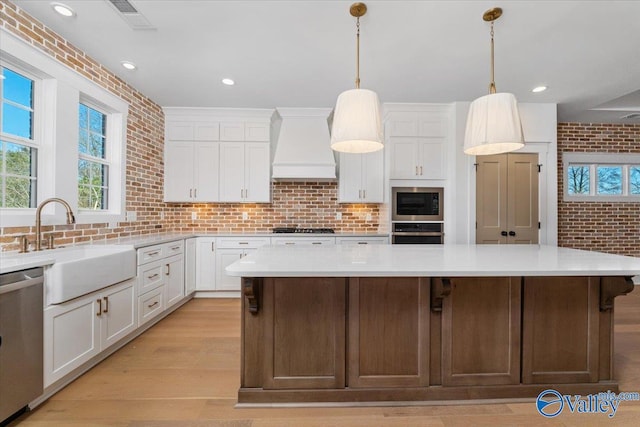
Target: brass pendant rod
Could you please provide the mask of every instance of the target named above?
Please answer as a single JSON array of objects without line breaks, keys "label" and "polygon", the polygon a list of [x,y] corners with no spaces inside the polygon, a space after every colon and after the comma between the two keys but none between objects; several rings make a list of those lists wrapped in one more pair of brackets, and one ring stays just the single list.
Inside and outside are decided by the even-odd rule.
[{"label": "brass pendant rod", "polygon": [[357,26],[356,47],[356,75],[355,84],[357,89],[361,88],[360,87],[359,67],[360,47],[360,24],[359,17],[357,17],[357,21],[356,28]]},{"label": "brass pendant rod", "polygon": [[490,73],[491,81],[489,86],[489,90],[490,94],[494,94],[496,93],[496,89],[494,75],[494,23],[492,20],[491,25],[491,64]]}]

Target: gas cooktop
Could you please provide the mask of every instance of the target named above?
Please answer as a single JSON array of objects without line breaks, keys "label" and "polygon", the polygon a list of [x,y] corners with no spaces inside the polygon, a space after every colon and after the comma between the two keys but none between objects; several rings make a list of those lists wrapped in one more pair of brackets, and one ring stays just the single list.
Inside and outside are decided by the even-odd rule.
[{"label": "gas cooktop", "polygon": [[313,234],[324,233],[322,234],[334,233],[334,230],[330,228],[304,228],[282,227],[277,227],[272,229],[272,233],[298,233]]}]

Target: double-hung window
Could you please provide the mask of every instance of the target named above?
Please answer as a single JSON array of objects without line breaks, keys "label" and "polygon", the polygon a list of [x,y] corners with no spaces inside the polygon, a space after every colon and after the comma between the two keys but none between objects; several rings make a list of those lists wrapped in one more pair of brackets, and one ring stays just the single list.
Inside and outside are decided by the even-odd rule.
[{"label": "double-hung window", "polygon": [[78,141],[78,151],[79,155],[78,166],[78,209],[108,210],[109,194],[109,173],[107,129],[107,115],[96,109],[81,102],[78,109],[79,134]]},{"label": "double-hung window", "polygon": [[563,153],[564,175],[564,201],[579,200],[640,202],[640,154],[588,153]]},{"label": "double-hung window", "polygon": [[35,208],[37,203],[37,151],[38,142],[35,137],[34,124],[34,93],[35,81],[17,68],[2,66],[0,72],[0,208]]}]

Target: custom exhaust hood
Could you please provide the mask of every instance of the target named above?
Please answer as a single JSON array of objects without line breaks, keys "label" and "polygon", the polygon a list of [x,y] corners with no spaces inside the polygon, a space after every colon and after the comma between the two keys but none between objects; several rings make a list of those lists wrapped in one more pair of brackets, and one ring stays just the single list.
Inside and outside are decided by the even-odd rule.
[{"label": "custom exhaust hood", "polygon": [[336,180],[336,165],[334,153],[330,146],[329,117],[333,109],[329,108],[276,108],[280,117],[279,130],[275,127],[276,136],[274,139],[276,143],[271,175],[274,180],[301,181],[308,180],[327,181]]}]

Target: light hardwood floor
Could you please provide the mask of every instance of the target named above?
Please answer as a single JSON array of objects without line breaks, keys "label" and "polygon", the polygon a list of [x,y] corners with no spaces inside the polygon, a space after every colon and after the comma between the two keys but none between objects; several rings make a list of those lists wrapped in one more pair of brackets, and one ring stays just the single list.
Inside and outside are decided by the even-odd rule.
[{"label": "light hardwood floor", "polygon": [[[10,425],[23,427],[80,426],[181,426],[194,427],[215,426],[224,427],[373,426],[531,426],[546,425],[569,426],[640,426],[640,402],[623,402],[613,420],[601,414],[571,414],[566,410],[556,418],[548,420],[537,414],[534,402],[481,404],[372,407],[254,408],[234,408],[239,381],[240,323],[239,300],[200,299],[191,301],[81,377],[30,413],[26,414]],[[619,380],[621,390],[640,392],[640,287],[630,294],[616,299],[615,354],[615,375]]]}]

